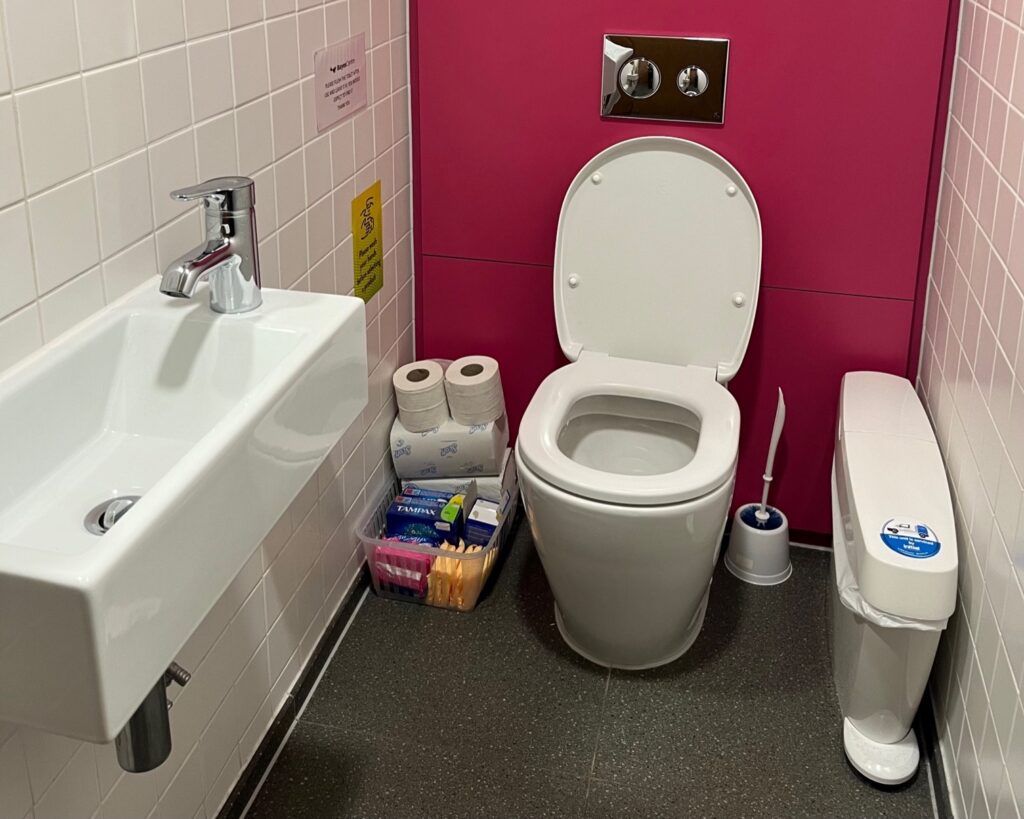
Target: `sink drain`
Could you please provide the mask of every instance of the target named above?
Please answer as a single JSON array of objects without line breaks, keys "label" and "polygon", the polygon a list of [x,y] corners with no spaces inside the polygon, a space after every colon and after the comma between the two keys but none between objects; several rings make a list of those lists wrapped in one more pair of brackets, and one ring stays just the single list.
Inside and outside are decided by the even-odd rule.
[{"label": "sink drain", "polygon": [[133,495],[119,497],[105,501],[92,509],[86,516],[84,522],[85,527],[90,533],[101,536],[105,534],[137,503],[141,496]]}]

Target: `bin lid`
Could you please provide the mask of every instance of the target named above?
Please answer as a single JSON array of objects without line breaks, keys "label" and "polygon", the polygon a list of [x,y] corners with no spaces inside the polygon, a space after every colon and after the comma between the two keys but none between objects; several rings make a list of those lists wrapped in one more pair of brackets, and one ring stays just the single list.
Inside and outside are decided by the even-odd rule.
[{"label": "bin lid", "polygon": [[901,617],[935,621],[949,617],[955,608],[958,570],[958,552],[951,500],[943,461],[923,407],[909,381],[890,374],[849,372],[843,379],[840,412],[839,446],[836,457],[840,491],[847,494],[843,506],[853,533],[849,559],[862,595],[875,608]]}]

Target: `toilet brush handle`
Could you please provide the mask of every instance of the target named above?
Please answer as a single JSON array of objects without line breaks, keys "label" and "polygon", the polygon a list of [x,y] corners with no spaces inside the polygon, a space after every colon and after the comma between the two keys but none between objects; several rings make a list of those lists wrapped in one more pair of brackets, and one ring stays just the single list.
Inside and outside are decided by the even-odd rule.
[{"label": "toilet brush handle", "polygon": [[772,480],[772,475],[776,451],[785,421],[786,410],[783,391],[779,387],[777,408],[764,476],[764,485],[761,504],[759,511],[761,515],[767,515],[767,502],[769,487]]}]

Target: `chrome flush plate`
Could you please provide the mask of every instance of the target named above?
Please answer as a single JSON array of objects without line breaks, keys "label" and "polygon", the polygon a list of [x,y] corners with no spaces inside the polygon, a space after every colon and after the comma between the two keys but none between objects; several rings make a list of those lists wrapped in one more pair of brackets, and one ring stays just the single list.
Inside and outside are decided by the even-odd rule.
[{"label": "chrome flush plate", "polygon": [[632,35],[604,35],[601,113],[604,117],[648,119],[719,124],[724,122],[729,40],[714,38],[645,36]]}]

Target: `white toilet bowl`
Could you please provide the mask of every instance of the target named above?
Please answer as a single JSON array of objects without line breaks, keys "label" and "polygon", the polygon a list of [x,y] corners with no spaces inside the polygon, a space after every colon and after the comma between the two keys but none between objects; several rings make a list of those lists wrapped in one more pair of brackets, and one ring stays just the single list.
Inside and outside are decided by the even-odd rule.
[{"label": "white toilet bowl", "polygon": [[[538,389],[524,415],[517,442],[517,464],[529,522],[556,601],[556,619],[565,641],[594,663],[638,670],[670,662],[685,653],[700,631],[732,495],[739,438],[740,409],[724,385],[736,372],[745,352],[755,312],[760,273],[760,221],[752,194],[739,173],[715,152],[683,140],[659,137],[633,140],[609,148],[585,166],[570,187],[560,217],[555,267],[555,309],[561,347],[572,363],[551,374]],[[630,230],[629,220],[640,217],[640,230]]]}]

